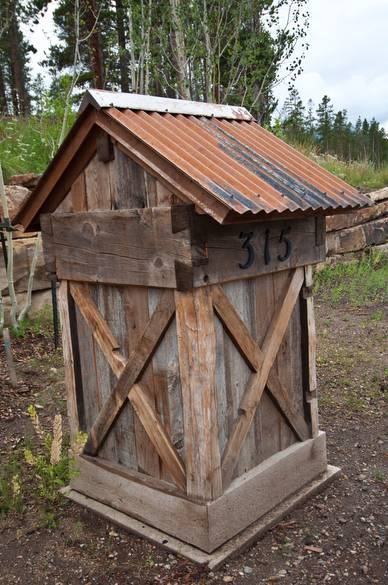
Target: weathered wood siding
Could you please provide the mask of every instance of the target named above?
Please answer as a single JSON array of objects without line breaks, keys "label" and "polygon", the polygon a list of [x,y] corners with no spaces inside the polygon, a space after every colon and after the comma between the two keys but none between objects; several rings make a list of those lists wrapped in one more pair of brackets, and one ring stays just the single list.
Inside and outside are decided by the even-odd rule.
[{"label": "weathered wood siding", "polygon": [[[78,178],[57,211],[69,212],[134,209],[179,204],[178,198],[114,146],[114,159],[108,162],[100,161],[97,153]],[[187,461],[184,438],[190,428],[194,435],[200,433],[200,428],[192,429],[193,422],[184,417],[181,376],[185,382],[201,372],[194,372],[182,365],[182,352],[191,352],[189,345],[198,336],[198,346],[206,340],[192,330],[186,339],[177,336],[177,320],[175,316],[161,342],[138,381],[147,396],[147,402],[157,415],[171,444],[183,461],[188,474],[191,463]],[[209,364],[209,379],[213,381],[218,445],[210,447],[218,479],[204,488],[206,493],[219,495],[222,491],[219,459],[230,437],[234,423],[239,414],[239,406],[252,372],[214,311],[212,321],[207,324],[207,334],[215,343],[215,363]],[[163,289],[137,286],[117,286],[88,283],[88,288],[96,306],[101,313],[117,341],[121,355],[126,359],[137,343],[145,325],[153,313],[163,293]],[[101,459],[120,464],[130,469],[173,484],[173,479],[162,461],[139,419],[130,401],[126,400],[125,404],[104,441],[98,455]],[[287,270],[225,283],[221,287],[252,337],[261,347],[274,313],[277,302],[282,296],[292,270]],[[266,389],[255,414],[253,423],[244,441],[232,477],[237,477],[250,470],[272,455],[288,447],[299,440]],[[117,379],[78,308],[76,315],[82,374],[83,402],[85,413],[85,430],[89,432],[103,404],[117,383]],[[273,367],[288,393],[290,401],[297,412],[304,416],[303,403],[300,307],[298,302],[293,312]],[[181,336],[184,329],[183,319],[191,317],[191,301],[177,292],[174,302],[181,303],[178,324]],[[208,478],[203,469],[203,485],[195,486],[188,477],[188,492],[199,495]],[[190,404],[190,387],[185,386],[184,407],[195,410],[195,405]],[[211,297],[213,285],[206,287]],[[199,316],[203,309],[197,307]]]}]

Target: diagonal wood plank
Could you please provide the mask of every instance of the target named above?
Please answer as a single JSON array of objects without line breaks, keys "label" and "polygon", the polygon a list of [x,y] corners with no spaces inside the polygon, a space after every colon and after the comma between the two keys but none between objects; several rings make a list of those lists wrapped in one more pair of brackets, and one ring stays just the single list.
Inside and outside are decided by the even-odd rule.
[{"label": "diagonal wood plank", "polygon": [[119,376],[125,368],[126,360],[118,351],[120,347],[118,342],[114,336],[104,318],[94,302],[90,294],[88,285],[72,282],[70,285],[70,292],[82,315],[89,326],[93,336],[106,358],[115,375]]},{"label": "diagonal wood plank", "polygon": [[270,371],[274,362],[300,291],[304,278],[304,268],[296,268],[293,273],[287,290],[271,322],[262,346],[263,360],[259,371],[252,374],[247,387],[240,403],[239,413],[233,425],[232,431],[224,451],[222,465],[223,483],[224,489],[230,484],[239,453],[252,422],[256,409],[266,385]]},{"label": "diagonal wood plank", "polygon": [[128,393],[128,397],[132,404],[149,438],[177,486],[184,490],[186,489],[186,475],[184,465],[179,455],[173,445],[145,391],[140,384],[135,384]]},{"label": "diagonal wood plank", "polygon": [[174,298],[171,292],[167,289],[164,293],[157,307],[145,327],[137,345],[131,353],[114,389],[103,405],[99,414],[95,422],[90,430],[88,439],[84,448],[84,452],[90,455],[95,455],[128,396],[128,391],[135,383],[148,363],[172,320],[175,312]]},{"label": "diagonal wood plank", "polygon": [[[220,285],[215,285],[212,289],[213,302],[214,308],[229,335],[250,367],[256,372],[260,371],[264,358],[263,353],[258,344],[253,338],[231,302]],[[310,436],[309,429],[307,424],[303,417],[294,407],[289,398],[287,391],[282,384],[276,371],[272,368],[269,374],[267,383],[267,387],[271,395],[275,400],[286,419],[300,440],[307,440]]]}]

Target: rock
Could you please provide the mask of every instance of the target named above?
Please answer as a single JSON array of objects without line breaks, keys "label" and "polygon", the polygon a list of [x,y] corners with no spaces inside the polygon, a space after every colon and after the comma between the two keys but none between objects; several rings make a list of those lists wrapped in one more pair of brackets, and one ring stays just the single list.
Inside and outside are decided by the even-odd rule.
[{"label": "rock", "polygon": [[223,577],[223,582],[228,583],[229,583],[233,582],[234,578],[235,577],[231,576],[228,575]]},{"label": "rock", "polygon": [[243,572],[246,574],[251,574],[253,573],[253,569],[252,568],[248,566],[244,566],[243,568]]},{"label": "rock", "polygon": [[9,179],[8,184],[14,186],[22,186],[31,189],[35,188],[39,180],[41,175],[32,172],[28,173],[19,175],[14,175]]},{"label": "rock", "polygon": [[[30,190],[22,186],[12,186],[8,185],[4,187],[8,201],[8,206],[9,214],[11,221],[12,221],[18,212],[21,207],[30,195]],[[0,203],[0,215],[3,215],[2,205]]]}]

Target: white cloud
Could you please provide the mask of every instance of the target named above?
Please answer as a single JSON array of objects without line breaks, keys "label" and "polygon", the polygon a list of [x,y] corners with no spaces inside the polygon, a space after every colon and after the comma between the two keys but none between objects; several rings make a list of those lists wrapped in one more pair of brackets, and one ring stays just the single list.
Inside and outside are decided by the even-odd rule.
[{"label": "white cloud", "polygon": [[[335,109],[347,109],[353,121],[358,115],[369,118],[374,117],[385,124],[388,119],[388,44],[386,38],[388,27],[388,0],[315,0],[310,0],[310,27],[308,37],[310,47],[304,62],[304,73],[297,79],[296,86],[305,102],[311,97],[316,105],[325,93],[332,99]],[[282,104],[287,94],[286,82],[276,89],[276,95]]]}]

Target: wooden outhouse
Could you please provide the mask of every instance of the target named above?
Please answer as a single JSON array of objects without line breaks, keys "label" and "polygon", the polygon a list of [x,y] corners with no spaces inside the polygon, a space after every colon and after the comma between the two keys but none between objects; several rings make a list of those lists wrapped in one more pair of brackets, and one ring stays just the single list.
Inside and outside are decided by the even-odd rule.
[{"label": "wooden outhouse", "polygon": [[42,228],[47,269],[58,280],[70,428],[73,441],[81,430],[88,436],[79,464],[79,473],[71,482],[69,496],[102,514],[201,562],[224,556],[253,537],[337,473],[326,461],[325,433],[319,431],[315,369],[315,333],[312,292],[312,265],[325,259],[325,216],[369,205],[369,199],[259,126],[244,108],[92,90],[86,93],[77,121],[16,220],[30,230]]}]

